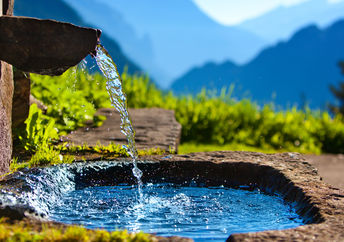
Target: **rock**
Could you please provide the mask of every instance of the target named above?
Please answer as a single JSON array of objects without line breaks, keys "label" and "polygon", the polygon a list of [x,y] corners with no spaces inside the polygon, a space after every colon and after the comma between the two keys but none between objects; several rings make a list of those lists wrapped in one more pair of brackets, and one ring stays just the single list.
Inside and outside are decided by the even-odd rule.
[{"label": "rock", "polygon": [[29,99],[30,103],[30,107],[32,104],[36,104],[39,109],[41,109],[44,114],[45,114],[48,108],[45,104],[44,106],[44,103],[37,99],[32,95],[31,94]]},{"label": "rock", "polygon": [[2,1],[3,5],[3,15],[5,15],[12,16],[13,14],[14,0],[4,0]]},{"label": "rock", "polygon": [[344,189],[344,155],[342,154],[323,154],[321,155],[305,155],[307,161],[317,168],[319,172],[319,175],[323,178],[324,182],[326,182],[333,185],[338,188],[343,189]]},{"label": "rock", "polygon": [[[12,153],[12,136],[11,123],[12,110],[13,84],[13,77],[12,66],[7,63],[0,61],[0,175],[8,172]],[[13,8],[14,0],[2,0],[3,8],[3,14],[8,15],[13,15]],[[4,50],[0,48],[2,53]]]},{"label": "rock", "polygon": [[12,66],[6,63],[1,61],[0,64],[0,72],[1,70],[0,79],[0,175],[1,175],[9,171],[9,165],[11,160],[12,150],[12,131],[11,126],[12,106],[13,88],[14,90],[13,83],[13,79]]},{"label": "rock", "polygon": [[0,217],[5,217],[9,219],[11,221],[23,220],[25,218],[30,218],[39,219],[40,217],[41,216],[37,213],[36,213],[34,209],[30,207],[18,206],[4,206],[0,205]]},{"label": "rock", "polygon": [[[181,125],[175,120],[174,111],[157,108],[147,108],[143,109],[129,109],[130,116],[131,116],[136,135],[135,141],[138,149],[142,149],[159,148],[168,151],[170,149],[177,151],[180,140],[181,130]],[[82,145],[85,143],[90,146],[94,146],[99,142],[103,145],[108,145],[112,142],[119,144],[127,144],[126,138],[120,130],[120,126],[121,122],[119,113],[114,109],[101,109],[96,113],[99,115],[103,115],[107,117],[102,126],[94,128],[90,127],[81,128],[62,138],[62,141],[77,145]]]},{"label": "rock", "polygon": [[13,65],[22,71],[47,75],[60,75],[69,68],[76,65],[89,54],[94,53],[101,31],[95,29],[79,27],[69,23],[65,23],[52,20],[43,20],[25,17],[18,17],[2,16],[0,19],[0,59],[5,61]]},{"label": "rock", "polygon": [[14,93],[13,97],[12,118],[12,129],[19,127],[23,127],[24,126],[24,122],[27,118],[29,113],[30,103],[30,79],[29,74],[18,70],[17,69],[14,73]]}]

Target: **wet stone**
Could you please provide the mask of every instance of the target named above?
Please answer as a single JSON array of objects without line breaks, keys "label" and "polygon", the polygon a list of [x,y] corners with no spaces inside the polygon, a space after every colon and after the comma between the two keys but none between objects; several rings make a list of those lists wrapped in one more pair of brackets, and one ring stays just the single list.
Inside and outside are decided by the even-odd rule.
[{"label": "wet stone", "polygon": [[[181,132],[181,126],[175,119],[173,111],[156,108],[146,108],[144,109],[129,109],[129,111],[133,124],[136,133],[135,138],[136,145],[138,149],[144,149],[159,148],[166,151],[173,150],[177,150],[179,144]],[[79,129],[66,136],[62,137],[62,142],[68,142],[75,145],[81,145],[86,144],[93,147],[99,143],[102,145],[108,145],[112,142],[116,144],[127,144],[127,140],[124,134],[120,130],[120,124],[121,122],[119,113],[115,109],[109,108],[107,109],[100,109],[96,114],[106,116],[106,119],[101,127],[94,128],[90,126]]]}]

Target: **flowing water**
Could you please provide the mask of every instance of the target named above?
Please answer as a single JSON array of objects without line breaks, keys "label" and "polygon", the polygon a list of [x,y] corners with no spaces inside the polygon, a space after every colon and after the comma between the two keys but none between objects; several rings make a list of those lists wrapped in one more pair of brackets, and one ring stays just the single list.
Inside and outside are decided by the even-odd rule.
[{"label": "flowing water", "polygon": [[115,63],[105,48],[99,43],[96,48],[96,61],[99,68],[107,80],[107,85],[106,85],[108,93],[109,93],[112,105],[120,113],[121,121],[121,129],[122,133],[127,137],[128,145],[124,147],[127,151],[133,160],[133,164],[134,166],[132,170],[134,175],[138,181],[139,193],[141,197],[142,195],[140,190],[142,184],[141,179],[142,175],[142,171],[138,168],[137,163],[138,153],[135,144],[135,132],[133,128],[132,123],[128,111],[126,96],[122,88],[122,81],[121,79]]}]

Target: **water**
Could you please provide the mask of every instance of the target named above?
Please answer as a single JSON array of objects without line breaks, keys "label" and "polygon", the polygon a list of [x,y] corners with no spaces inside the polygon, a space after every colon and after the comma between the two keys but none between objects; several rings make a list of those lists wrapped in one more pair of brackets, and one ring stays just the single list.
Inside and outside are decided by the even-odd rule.
[{"label": "water", "polygon": [[24,173],[20,171],[12,174],[11,186],[6,188],[1,185],[0,198],[0,204],[7,206],[20,206],[33,208],[38,213],[44,216],[48,216],[51,208],[57,205],[63,196],[67,193],[75,190],[74,173],[70,170],[74,165],[65,165],[53,166],[42,169],[32,169],[31,171],[27,169]]},{"label": "water", "polygon": [[64,196],[59,204],[50,210],[50,218],[64,223],[79,224],[91,229],[102,228],[110,231],[118,229],[126,229],[130,231],[142,231],[163,236],[179,236],[190,237],[197,241],[225,241],[230,234],[268,230],[293,228],[303,224],[298,215],[277,196],[270,196],[257,191],[248,191],[219,187],[215,188],[195,187],[185,187],[168,184],[149,184],[142,187],[143,193],[142,201],[138,201],[134,194],[135,187],[125,185],[106,187],[90,187],[80,190],[71,191]]},{"label": "water", "polygon": [[112,105],[120,113],[121,121],[121,129],[122,133],[126,136],[128,142],[128,146],[124,146],[129,154],[133,160],[133,175],[137,178],[139,187],[139,193],[141,197],[142,195],[140,189],[142,182],[141,183],[142,172],[137,166],[137,161],[138,155],[137,150],[135,144],[135,132],[133,128],[132,123],[128,111],[127,105],[126,96],[122,88],[122,81],[121,79],[115,63],[105,48],[99,43],[96,48],[96,61],[99,68],[107,80],[107,85],[106,85],[108,93],[109,93]]}]

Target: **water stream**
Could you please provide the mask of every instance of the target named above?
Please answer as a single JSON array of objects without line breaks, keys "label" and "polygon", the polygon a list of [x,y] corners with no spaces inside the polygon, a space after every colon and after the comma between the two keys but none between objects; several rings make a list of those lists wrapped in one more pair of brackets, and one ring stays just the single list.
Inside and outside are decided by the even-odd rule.
[{"label": "water stream", "polygon": [[138,168],[137,163],[138,155],[137,150],[135,144],[135,132],[133,128],[132,123],[128,111],[126,96],[122,88],[122,82],[116,65],[106,49],[99,43],[96,48],[96,61],[99,68],[108,81],[106,87],[111,99],[112,106],[120,113],[121,121],[121,132],[127,137],[128,145],[124,147],[127,151],[133,160],[133,175],[137,178],[140,197],[142,197],[141,190],[142,183],[141,179],[142,175],[142,171]]}]

